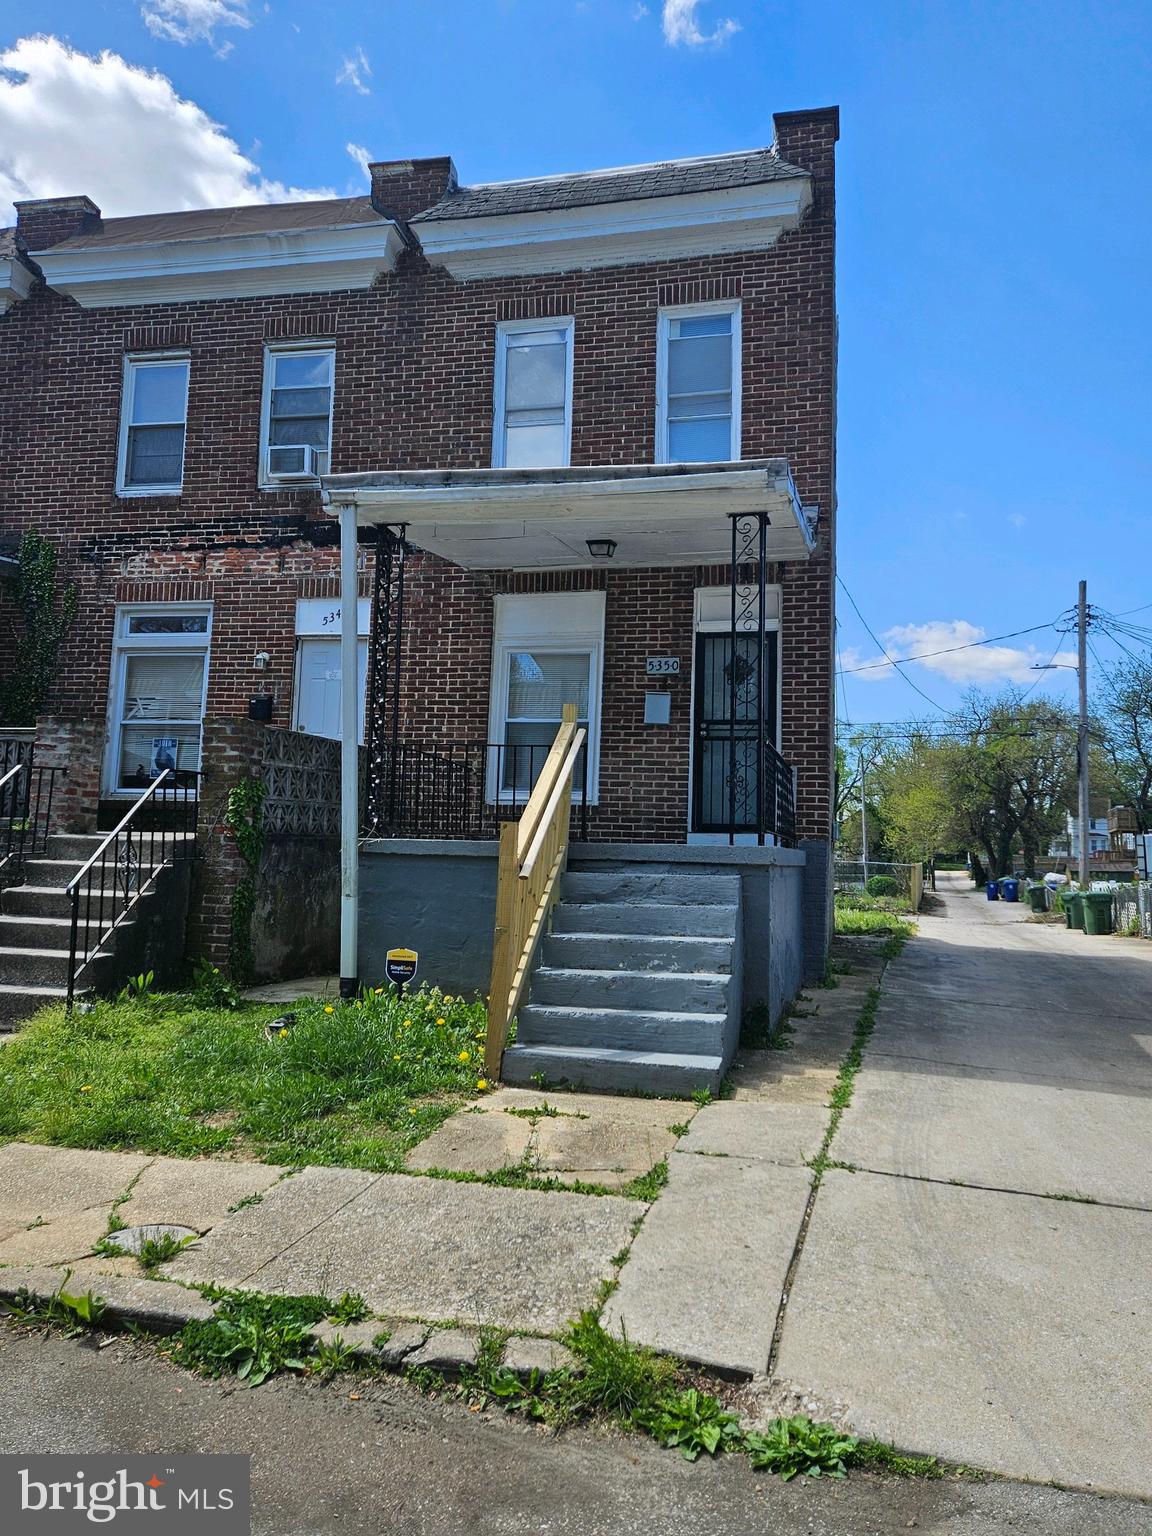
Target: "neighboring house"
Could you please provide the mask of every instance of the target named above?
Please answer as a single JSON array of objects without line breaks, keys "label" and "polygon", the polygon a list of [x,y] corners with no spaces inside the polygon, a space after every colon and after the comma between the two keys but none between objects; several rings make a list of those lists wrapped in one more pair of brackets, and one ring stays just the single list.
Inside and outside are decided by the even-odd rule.
[{"label": "neighboring house", "polygon": [[[379,839],[487,837],[528,791],[567,702],[588,732],[580,827],[591,845],[692,850],[693,869],[756,867],[785,882],[795,939],[774,941],[773,1012],[805,972],[822,974],[829,932],[833,749],[836,364],[834,166],[837,110],[779,113],[772,148],[576,175],[462,187],[447,157],[373,165],[367,197],[106,219],[85,196],[20,202],[17,229],[0,236],[0,459],[3,527],[52,538],[81,603],[37,739],[68,771],[59,804],[72,826],[111,826],[165,765],[195,792],[205,720],[230,717],[333,738],[340,723],[339,508],[356,507],[360,700],[371,668],[367,829]],[[403,912],[374,913],[366,879],[364,964],[375,967]],[[428,761],[465,764],[470,822],[458,779],[429,799],[416,793]],[[448,955],[424,974],[459,987],[476,983],[475,956],[453,978]],[[398,764],[418,777],[397,797]]]},{"label": "neighboring house", "polygon": [[[1078,816],[1069,811],[1066,815],[1064,833],[1052,841],[1049,848],[1049,857],[1063,857],[1079,861],[1081,845]],[[1103,857],[1111,851],[1111,834],[1109,814],[1091,815],[1089,821],[1089,857]]]}]

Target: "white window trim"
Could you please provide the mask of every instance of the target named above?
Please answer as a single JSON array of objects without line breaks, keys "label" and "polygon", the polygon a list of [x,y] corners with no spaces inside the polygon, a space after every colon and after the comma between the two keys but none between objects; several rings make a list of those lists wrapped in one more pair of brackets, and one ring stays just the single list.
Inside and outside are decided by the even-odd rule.
[{"label": "white window trim", "polygon": [[270,478],[267,469],[269,445],[273,370],[272,359],[278,356],[302,356],[320,352],[330,354],[332,359],[329,419],[326,449],[328,466],[331,470],[332,440],[336,401],[336,346],[333,341],[318,341],[265,343],[264,354],[258,474],[258,485],[260,490],[275,491],[292,490],[315,482],[302,478],[295,482]]},{"label": "white window trim", "polygon": [[676,462],[669,457],[668,438],[668,347],[670,336],[670,322],[676,319],[726,314],[732,316],[732,413],[729,463],[741,459],[741,407],[742,349],[741,304],[739,300],[731,300],[663,308],[658,311],[656,398],[656,463]]},{"label": "white window trim", "polygon": [[[109,681],[102,791],[104,798],[131,799],[140,796],[140,789],[118,787],[126,658],[134,654],[162,651],[182,653],[202,652],[205,660],[200,711],[201,747],[209,680],[213,626],[213,605],[204,603],[141,603],[118,605],[116,609]],[[207,628],[203,635],[130,635],[127,631],[130,617],[161,614],[202,614],[207,616]]]},{"label": "white window trim", "polygon": [[547,317],[499,322],[496,329],[495,366],[493,403],[492,467],[505,467],[505,409],[508,338],[524,332],[533,332],[553,329],[565,331],[566,361],[564,439],[564,455],[561,465],[547,467],[565,467],[570,466],[573,414],[574,347],[574,317]]},{"label": "white window trim", "polygon": [[[489,720],[489,742],[498,745],[504,744],[511,655],[516,652],[559,653],[586,652],[590,654],[589,687],[587,780],[584,792],[575,791],[573,799],[579,803],[583,798],[590,805],[598,804],[604,645],[603,631],[575,630],[558,633],[555,629],[541,634],[517,633],[505,639],[499,637],[499,617],[497,613],[497,638],[494,645]],[[492,753],[487,772],[486,797],[489,804],[523,801],[523,793],[500,789],[497,754]]]},{"label": "white window trim", "polygon": [[[191,367],[191,354],[186,350],[125,354],[123,361],[119,434],[116,477],[116,494],[123,498],[171,495],[180,495],[183,490],[183,474],[187,443],[188,407]],[[133,377],[136,370],[151,365],[173,364],[178,362],[186,364],[183,426],[184,432],[181,455],[181,471],[179,481],[146,485],[129,485],[127,481],[129,430],[132,424],[129,419]]]}]

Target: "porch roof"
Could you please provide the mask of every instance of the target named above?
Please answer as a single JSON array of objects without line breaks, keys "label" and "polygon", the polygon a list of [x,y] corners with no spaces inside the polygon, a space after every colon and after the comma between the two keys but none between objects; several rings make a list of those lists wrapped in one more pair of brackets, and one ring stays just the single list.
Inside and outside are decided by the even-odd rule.
[{"label": "porch roof", "polygon": [[[768,513],[767,558],[772,561],[806,560],[815,545],[809,514],[801,504],[786,459],[775,458],[722,463],[521,469],[398,471],[327,475],[321,482],[331,512],[353,504],[359,526],[406,524],[410,543],[468,569],[555,569],[610,563],[611,568],[721,564],[731,560],[733,514]],[[611,563],[591,560],[586,540],[615,539],[617,547]]]}]

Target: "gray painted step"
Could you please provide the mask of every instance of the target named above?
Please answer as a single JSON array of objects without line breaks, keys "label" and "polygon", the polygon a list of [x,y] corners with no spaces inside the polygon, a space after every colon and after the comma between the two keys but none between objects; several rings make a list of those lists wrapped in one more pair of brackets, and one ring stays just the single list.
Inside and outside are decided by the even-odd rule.
[{"label": "gray painted step", "polygon": [[591,902],[563,901],[554,909],[552,930],[553,934],[580,933],[618,933],[684,936],[716,936],[731,937],[736,934],[739,909],[736,905],[627,902]]},{"label": "gray painted step", "polygon": [[659,1095],[687,1097],[700,1088],[716,1093],[720,1085],[722,1061],[719,1055],[648,1053],[617,1049],[535,1046],[514,1044],[505,1052],[501,1076],[504,1082],[530,1084],[539,1075],[549,1084],[563,1084],[594,1090],[605,1089],[618,1092],[637,1089]]},{"label": "gray painted step", "polygon": [[629,868],[613,871],[568,871],[563,878],[562,897],[563,901],[586,901],[698,904],[735,904],[739,901],[740,879],[739,875],[716,875],[665,871],[653,872]]},{"label": "gray painted step", "polygon": [[544,965],[553,968],[567,967],[655,972],[702,972],[726,973],[731,971],[734,943],[732,938],[706,938],[685,936],[637,934],[628,928],[604,926],[599,932],[549,935],[544,942]]},{"label": "gray painted step", "polygon": [[60,987],[4,984],[0,985],[0,1031],[12,1031],[16,1029],[42,1007],[54,1001],[63,1001],[67,995],[65,989]]},{"label": "gray painted step", "polygon": [[623,971],[596,969],[558,969],[542,966],[533,973],[530,996],[532,1002],[626,1010],[647,1009],[725,1014],[733,979],[730,974]]},{"label": "gray painted step", "polygon": [[722,1014],[649,1010],[619,1010],[607,1008],[546,1005],[534,1002],[522,1007],[518,1014],[517,1043],[526,1045],[577,1046],[665,1053],[718,1053],[722,1051],[726,1020]]},{"label": "gray painted step", "polygon": [[11,985],[28,983],[37,986],[60,987],[66,984],[68,970],[69,948],[57,949],[18,947],[0,947],[0,977],[4,984]]}]

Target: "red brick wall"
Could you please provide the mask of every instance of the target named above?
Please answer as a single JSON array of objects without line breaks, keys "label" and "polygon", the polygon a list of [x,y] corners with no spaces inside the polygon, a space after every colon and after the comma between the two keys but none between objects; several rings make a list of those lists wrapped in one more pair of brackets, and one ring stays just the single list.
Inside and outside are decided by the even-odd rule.
[{"label": "red brick wall", "polygon": [[[332,462],[335,471],[489,465],[495,330],[498,319],[571,312],[576,321],[572,460],[576,464],[639,463],[654,456],[657,309],[660,304],[739,296],[743,308],[743,456],[785,455],[805,503],[820,507],[820,548],[811,562],[783,567],[783,751],[799,768],[801,829],[805,836],[828,836],[831,798],[835,373],[833,177],[834,116],[789,113],[779,120],[782,153],[815,173],[817,203],[800,228],[766,251],[536,277],[459,283],[413,254],[370,291],[86,310],[51,292],[37,293],[0,320],[0,526],[37,529],[60,544],[62,573],[80,581],[83,600],[51,711],[104,722],[114,605],[152,593],[209,597],[215,608],[208,713],[242,713],[255,684],[269,682],[277,692],[276,722],[290,723],[295,597],[335,575],[334,531],[313,491],[259,491],[257,472],[264,342],[298,335],[331,339],[338,348]],[[681,837],[685,821],[691,594],[696,572],[613,572],[609,589],[601,828],[618,836]],[[486,730],[492,593],[498,580],[428,563],[410,589],[408,658],[420,667],[420,728],[449,736]],[[118,499],[114,491],[123,356],[126,350],[182,346],[192,355],[184,492],[180,497]],[[645,654],[680,654],[686,669],[673,687],[673,726],[662,730],[638,724],[643,688],[637,667]],[[250,667],[258,648],[273,657],[264,675]]]}]

